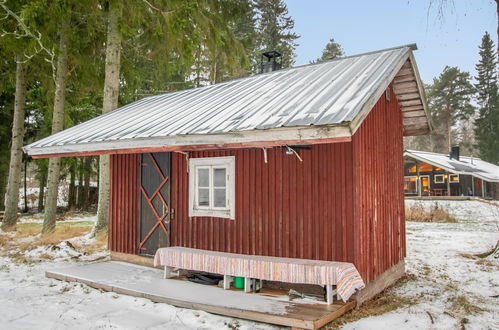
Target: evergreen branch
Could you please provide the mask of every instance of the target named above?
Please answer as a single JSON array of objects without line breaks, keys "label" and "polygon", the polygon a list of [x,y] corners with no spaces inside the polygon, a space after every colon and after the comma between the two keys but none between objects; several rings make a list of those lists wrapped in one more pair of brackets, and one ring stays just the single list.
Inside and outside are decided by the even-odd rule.
[{"label": "evergreen branch", "polygon": [[[43,50],[50,58],[46,60],[52,65],[52,76],[55,83],[55,74],[56,70],[55,63],[55,53],[53,49],[51,50],[46,47],[45,46],[42,41],[42,36],[40,32],[36,30],[36,34],[32,31],[30,29],[24,22],[22,18],[12,11],[6,4],[6,0],[0,1],[0,5],[6,13],[6,16],[14,18],[15,20],[24,32],[24,34],[19,36],[18,38],[26,37],[30,37],[35,40],[38,45],[40,49],[37,53]],[[4,36],[6,32],[4,30],[4,34],[1,35]]]},{"label": "evergreen branch", "polygon": [[149,8],[153,9],[154,10],[160,12],[166,19],[166,16],[174,12],[174,10],[166,11],[163,10],[157,7],[152,4],[147,0],[143,0],[143,2],[147,4]]}]

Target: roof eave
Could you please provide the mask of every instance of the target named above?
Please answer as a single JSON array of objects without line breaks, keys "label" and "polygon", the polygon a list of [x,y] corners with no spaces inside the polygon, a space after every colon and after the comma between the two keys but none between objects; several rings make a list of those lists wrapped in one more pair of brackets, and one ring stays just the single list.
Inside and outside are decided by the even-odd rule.
[{"label": "roof eave", "polygon": [[348,125],[322,125],[320,126],[290,127],[215,134],[198,134],[148,138],[135,138],[119,140],[72,144],[42,147],[33,147],[27,146],[22,149],[33,158],[41,158],[100,155],[109,154],[170,151],[179,151],[221,149],[268,147],[295,144],[315,144],[351,141],[351,132]]},{"label": "roof eave", "polygon": [[[431,118],[428,106],[427,101],[424,85],[422,82],[417,64],[414,55],[411,50],[410,55],[410,60],[414,74],[417,84],[418,89],[421,99],[423,107],[424,112],[426,117],[428,127],[427,131],[423,131],[419,134],[413,134],[416,135],[426,135],[432,132],[434,128],[432,124]],[[407,136],[411,136],[408,133]]]},{"label": "roof eave", "polygon": [[499,180],[488,178],[479,174],[470,172],[462,171],[458,171],[450,168],[446,166],[445,165],[414,154],[409,151],[404,151],[404,156],[407,156],[415,159],[419,161],[427,163],[437,167],[439,167],[451,173],[455,174],[470,175],[488,182],[492,182],[496,183],[499,182]]},{"label": "roof eave", "polygon": [[[407,45],[407,51],[390,73],[385,79],[371,95],[367,102],[363,106],[359,112],[350,123],[350,127],[353,135],[355,133],[376,103],[401,71],[404,66],[408,63],[410,64],[412,75],[416,83],[417,91],[425,119],[423,123],[419,123],[420,126],[416,129],[410,128],[404,119],[404,136],[419,135],[425,135],[431,132],[432,128],[423,84],[421,80],[414,56],[412,50],[417,49],[415,44]],[[395,90],[395,94],[397,95],[397,90]],[[403,111],[402,106],[400,111]]]}]

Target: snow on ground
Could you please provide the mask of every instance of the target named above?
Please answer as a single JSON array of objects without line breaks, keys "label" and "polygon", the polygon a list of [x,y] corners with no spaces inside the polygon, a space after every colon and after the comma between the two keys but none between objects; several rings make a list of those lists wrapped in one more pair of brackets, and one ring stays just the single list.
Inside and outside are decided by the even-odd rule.
[{"label": "snow on ground", "polygon": [[157,304],[143,298],[137,298],[93,289],[78,283],[68,283],[46,278],[44,274],[45,270],[69,265],[68,263],[56,262],[33,265],[16,265],[6,258],[0,258],[0,302],[2,309],[0,316],[0,326],[5,329],[139,329],[229,329],[230,325],[235,326],[239,325],[240,329],[270,329],[274,327],[256,323],[217,316],[199,311],[178,308],[165,304]]},{"label": "snow on ground", "polygon": [[390,292],[402,297],[410,298],[415,304],[378,316],[366,318],[346,325],[342,329],[371,329],[394,328],[429,329],[499,329],[499,323],[499,260],[498,256],[490,256],[484,259],[473,256],[473,254],[482,253],[491,249],[499,238],[499,207],[477,201],[421,201],[407,200],[406,207],[418,203],[429,209],[437,203],[457,219],[459,223],[429,223],[407,222],[407,248],[406,269],[408,274],[413,274],[413,279],[395,287]]},{"label": "snow on ground", "polygon": [[[97,218],[96,214],[90,213],[75,213],[68,216],[68,214],[64,215],[64,217],[58,216],[60,217],[56,219],[58,223],[65,223],[88,222],[96,222]],[[37,214],[26,215],[20,216],[18,223],[43,223],[43,217],[44,217],[43,213],[35,213]]]},{"label": "snow on ground", "polygon": [[[472,255],[490,249],[499,237],[499,207],[476,201],[438,201],[439,205],[448,209],[450,213],[458,219],[459,223],[407,223],[407,242],[408,248],[406,262],[408,280],[389,290],[392,294],[408,298],[413,304],[382,315],[365,318],[345,325],[343,329],[457,329],[499,329],[498,298],[491,297],[499,294],[499,259],[492,257],[481,259]],[[149,300],[100,291],[78,283],[68,283],[46,278],[44,274],[45,270],[56,269],[105,257],[102,252],[90,255],[78,255],[70,245],[62,241],[56,248],[46,246],[29,252],[34,264],[17,263],[7,256],[0,257],[0,328],[17,329],[35,328],[40,329],[165,329],[275,329],[273,326],[214,315],[199,311],[177,308],[169,305],[154,303]],[[68,240],[76,245],[90,242],[89,235]],[[421,203],[428,208],[434,206],[435,201],[407,201],[407,205]],[[37,262],[37,257],[47,253],[55,260]]]},{"label": "snow on ground", "polygon": [[[26,190],[26,200],[28,209],[33,209],[38,207],[38,201],[39,191],[40,191],[39,187],[28,187]],[[58,188],[57,207],[66,207],[68,203],[69,186],[60,184]],[[19,209],[24,209],[25,199],[24,188],[19,188],[19,198],[18,205]],[[47,187],[43,190],[47,193]]]},{"label": "snow on ground", "polygon": [[[109,259],[108,252],[102,251],[88,255],[79,251],[74,247],[91,244],[94,239],[89,234],[55,244],[38,246],[24,253],[26,262],[20,262],[13,256],[20,251],[5,251],[7,244],[0,243],[0,305],[3,309],[0,313],[0,329],[152,329],[278,329],[274,326],[215,315],[200,311],[178,308],[165,304],[155,303],[147,299],[128,296],[94,289],[79,283],[71,283],[45,278],[45,271],[82,263]],[[37,215],[22,218],[21,223],[29,224],[40,222]],[[58,223],[81,221],[88,221],[89,217],[71,217]],[[5,237],[14,236],[10,233],[1,233]],[[22,240],[34,240],[32,236]]]}]

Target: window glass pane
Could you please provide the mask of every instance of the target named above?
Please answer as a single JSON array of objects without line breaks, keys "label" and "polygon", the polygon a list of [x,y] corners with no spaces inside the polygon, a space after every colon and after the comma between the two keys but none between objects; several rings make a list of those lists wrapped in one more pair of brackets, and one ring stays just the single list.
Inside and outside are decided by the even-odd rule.
[{"label": "window glass pane", "polygon": [[216,189],[214,189],[214,206],[217,207],[226,207],[226,189],[222,188],[223,189],[218,188]]},{"label": "window glass pane", "polygon": [[198,188],[198,206],[209,206],[209,189],[207,188]]},{"label": "window glass pane", "polygon": [[415,177],[405,177],[404,180],[404,190],[406,194],[416,194],[417,192],[417,178]]},{"label": "window glass pane", "polygon": [[420,172],[431,172],[433,169],[432,165],[425,163],[421,163],[419,168]]},{"label": "window glass pane", "polygon": [[214,171],[214,186],[217,187],[225,187],[226,185],[226,169],[224,168],[215,168]]},{"label": "window glass pane", "polygon": [[198,174],[198,186],[201,187],[209,187],[209,169],[207,168],[198,168],[197,172]]}]

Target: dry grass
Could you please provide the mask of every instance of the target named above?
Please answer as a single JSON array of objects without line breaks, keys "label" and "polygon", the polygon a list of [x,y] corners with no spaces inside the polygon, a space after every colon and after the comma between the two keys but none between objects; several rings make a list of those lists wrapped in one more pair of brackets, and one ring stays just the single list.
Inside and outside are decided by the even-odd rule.
[{"label": "dry grass", "polygon": [[408,208],[407,207],[405,213],[407,221],[420,222],[427,222],[450,223],[454,223],[458,221],[448,213],[448,211],[443,208],[436,202],[429,210],[425,209],[422,204],[415,204]]},{"label": "dry grass", "polygon": [[460,256],[464,258],[471,259],[475,259],[476,257],[474,255],[467,253],[459,253],[459,257]]},{"label": "dry grass", "polygon": [[17,230],[10,233],[0,233],[0,246],[3,246],[11,248],[18,248],[21,250],[30,250],[39,246],[53,244],[58,244],[68,239],[75,237],[84,235],[90,232],[91,226],[75,223],[74,225],[58,224],[53,232],[42,236],[40,233],[41,232],[42,224],[36,223],[18,224]]},{"label": "dry grass", "polygon": [[[356,321],[363,318],[385,314],[394,310],[418,303],[418,297],[402,297],[391,293],[391,289],[387,289],[376,296],[372,299],[366,302],[359,308],[351,311],[343,315],[327,325],[325,329],[338,329],[344,324]],[[410,281],[416,280],[417,276],[413,274],[407,274],[396,282],[392,288],[398,287]]]},{"label": "dry grass", "polygon": [[477,314],[482,312],[485,311],[485,310],[478,306],[470,302],[466,296],[462,295],[452,297],[447,300],[451,303],[450,310],[450,311],[459,315],[464,315]]},{"label": "dry grass", "polygon": [[[86,255],[107,249],[107,234],[103,233],[97,236],[90,244],[78,243],[71,244],[67,240],[89,234],[92,228],[93,222],[89,221],[81,221],[77,222],[58,222],[54,231],[45,235],[41,235],[42,223],[19,223],[15,231],[7,232],[0,232],[0,255],[8,256],[14,261],[20,263],[30,263],[35,262],[26,256],[26,252],[34,249],[40,246],[54,247],[64,241],[82,255]],[[49,254],[43,253],[38,256],[38,259],[46,259],[51,260],[52,258]]]},{"label": "dry grass", "polygon": [[359,309],[355,309],[343,315],[327,325],[326,329],[338,329],[344,324],[356,321],[363,318],[380,315],[387,313],[400,308],[415,304],[417,302],[415,298],[407,298],[398,296],[388,293],[381,293],[371,300],[363,304]]},{"label": "dry grass", "polygon": [[102,251],[106,249],[107,249],[108,236],[106,232],[101,232],[100,234],[96,235],[94,239],[91,244],[84,245],[80,245],[75,243],[74,245],[77,250],[85,254],[91,254]]}]

